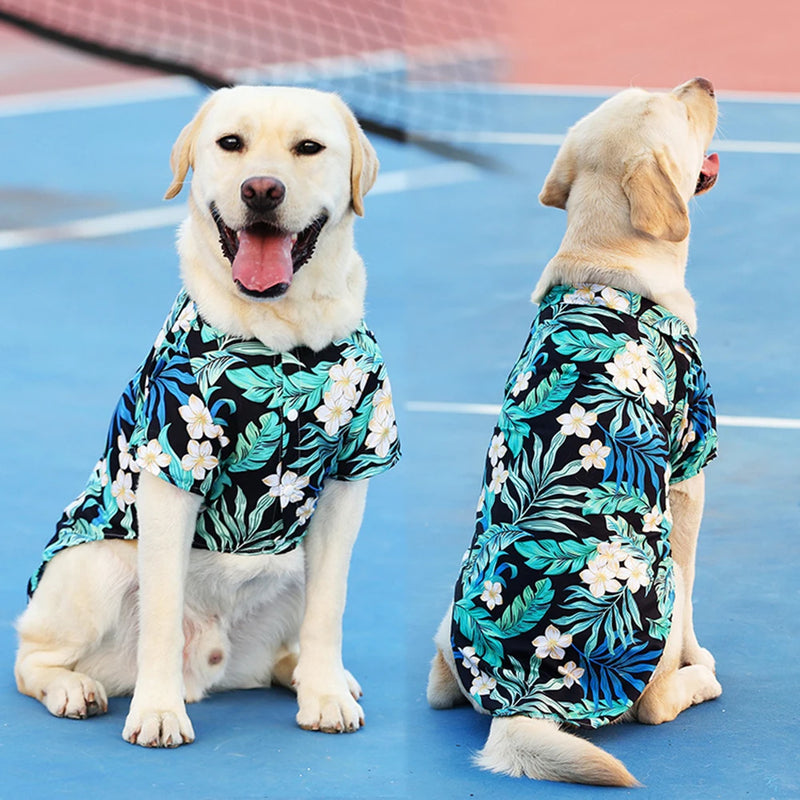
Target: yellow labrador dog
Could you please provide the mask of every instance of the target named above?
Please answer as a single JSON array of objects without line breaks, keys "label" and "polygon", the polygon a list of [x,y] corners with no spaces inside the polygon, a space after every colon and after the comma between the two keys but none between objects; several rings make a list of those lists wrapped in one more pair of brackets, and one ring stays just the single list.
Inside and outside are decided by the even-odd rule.
[{"label": "yellow labrador dog", "polygon": [[166,198],[177,196],[189,169],[193,169],[188,217],[180,229],[179,248],[183,288],[153,346],[124,392],[113,417],[105,449],[83,493],[67,508],[29,586],[31,601],[18,621],[19,647],[15,670],[20,691],[42,701],[54,715],[81,718],[107,711],[107,696],[134,693],[122,736],[129,742],[152,747],[173,747],[195,739],[185,705],[210,691],[284,684],[297,689],[299,726],[329,732],[355,731],[363,724],[359,685],[341,664],[342,619],[350,554],[361,523],[368,478],[390,467],[399,455],[390,387],[376,340],[363,322],[366,271],[352,241],[354,216],[363,214],[363,198],[375,181],[379,162],[351,112],[336,95],[282,87],[239,87],[215,92],[181,133],[172,151],[173,181]]},{"label": "yellow labrador dog", "polygon": [[542,203],[567,210],[567,230],[560,248],[545,269],[532,298],[541,305],[528,340],[507,382],[504,403],[487,458],[474,538],[462,564],[454,601],[437,634],[427,698],[435,709],[468,699],[478,711],[493,715],[489,738],[476,763],[490,770],[542,779],[628,786],[637,782],[617,759],[560,727],[594,727],[624,718],[657,725],[720,693],[711,654],[698,645],[691,618],[695,552],[704,499],[703,467],[715,454],[714,407],[695,340],[696,309],[684,281],[690,229],[687,202],[716,182],[717,155],[705,155],[716,126],[717,108],[712,84],[698,77],[665,94],[628,89],[603,104],[570,129],[539,194]]}]

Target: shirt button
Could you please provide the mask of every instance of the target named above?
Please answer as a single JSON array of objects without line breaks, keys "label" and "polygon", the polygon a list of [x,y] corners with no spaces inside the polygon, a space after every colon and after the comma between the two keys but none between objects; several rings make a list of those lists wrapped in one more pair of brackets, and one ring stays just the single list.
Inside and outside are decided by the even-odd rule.
[{"label": "shirt button", "polygon": [[286,413],[286,417],[288,421],[293,422],[298,419],[298,411],[292,408]]}]

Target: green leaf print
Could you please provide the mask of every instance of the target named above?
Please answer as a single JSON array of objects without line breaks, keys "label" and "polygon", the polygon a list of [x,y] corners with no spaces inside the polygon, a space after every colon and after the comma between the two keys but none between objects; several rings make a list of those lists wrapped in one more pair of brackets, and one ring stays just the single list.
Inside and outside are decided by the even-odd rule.
[{"label": "green leaf print", "polygon": [[613,361],[614,356],[618,353],[625,350],[625,346],[630,339],[627,335],[612,336],[601,332],[592,333],[582,330],[567,329],[553,334],[552,339],[557,351],[561,354],[574,361],[603,362]]},{"label": "green leaf print", "polygon": [[554,370],[540,382],[535,385],[522,404],[523,408],[529,416],[536,416],[553,411],[557,408],[569,397],[579,378],[578,368],[573,363],[566,363],[561,370]]},{"label": "green leaf print", "polygon": [[499,634],[506,639],[518,636],[531,629],[535,624],[539,622],[548,610],[553,599],[554,594],[552,584],[548,578],[536,582],[535,586],[526,586],[521,595],[516,596],[511,606],[507,607],[497,625]]},{"label": "green leaf print", "polygon": [[630,484],[618,484],[614,482],[603,482],[598,486],[589,490],[583,509],[583,515],[598,514],[614,514],[620,512],[635,511],[640,514],[647,513],[652,506],[645,495]]},{"label": "green leaf print", "polygon": [[221,377],[236,364],[241,363],[241,359],[222,351],[213,351],[191,359],[190,363],[200,388],[204,395],[208,392],[209,387],[216,385]]},{"label": "green leaf print", "polygon": [[258,422],[250,422],[243,433],[236,442],[236,449],[228,466],[230,472],[254,471],[266,464],[273,458],[281,440],[283,429],[278,416],[275,412],[270,411],[260,417]]},{"label": "green leaf print", "polygon": [[529,539],[515,544],[515,548],[526,561],[527,566],[535,570],[540,570],[549,575],[556,575],[579,571],[585,568],[587,561],[597,554],[597,544],[601,541],[593,536],[584,540],[543,540]]},{"label": "green leaf print", "polygon": [[503,644],[498,638],[498,631],[488,612],[485,608],[475,606],[472,602],[462,599],[455,603],[453,613],[455,623],[474,647],[477,657],[493,667],[498,667],[502,663],[503,655]]},{"label": "green leaf print", "polygon": [[230,370],[226,374],[229,381],[239,388],[244,390],[243,396],[252,402],[276,405],[280,402],[277,394],[280,390],[282,383],[282,375],[279,369],[270,365],[259,365]]}]

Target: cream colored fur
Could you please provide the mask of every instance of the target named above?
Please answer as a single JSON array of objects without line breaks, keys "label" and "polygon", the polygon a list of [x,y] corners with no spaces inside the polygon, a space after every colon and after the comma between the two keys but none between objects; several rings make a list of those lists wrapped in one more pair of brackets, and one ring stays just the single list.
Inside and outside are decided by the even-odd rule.
[{"label": "cream colored fur", "polygon": [[[50,562],[28,607],[17,622],[20,643],[15,668],[19,690],[42,701],[54,715],[81,718],[107,711],[107,696],[134,693],[122,737],[139,745],[173,747],[195,739],[184,703],[200,700],[208,691],[266,686],[274,682],[295,686],[298,698],[297,722],[303,728],[333,732],[357,730],[363,723],[359,685],[341,663],[342,625],[350,554],[362,520],[368,482],[329,482],[321,494],[302,547],[283,555],[239,556],[191,549],[200,499],[142,471],[135,499],[140,526],[138,542],[100,541],[64,549]],[[171,154],[174,178],[166,197],[175,197],[192,168],[190,213],[179,234],[181,276],[205,319],[228,333],[258,339],[277,351],[305,345],[317,350],[356,328],[362,318],[366,273],[353,244],[353,214],[363,214],[363,198],[375,181],[379,161],[352,114],[337,96],[315,91],[283,88],[242,87],[215,92],[180,135]],[[300,231],[323,212],[328,216],[312,258],[297,273],[286,295],[265,303],[240,294],[233,282],[208,205],[213,199],[228,226],[237,229],[245,223],[239,185],[250,176],[273,175],[287,186],[278,222],[289,231]],[[304,138],[319,141],[326,149],[312,157],[298,157],[291,148]],[[216,143],[220,137],[236,133],[247,141],[242,153],[225,152]]]},{"label": "cream colored fur", "polygon": [[[559,250],[546,267],[532,297],[540,302],[550,287],[563,283],[598,283],[638,292],[669,308],[696,330],[695,305],[684,281],[688,247],[689,223],[688,208],[716,123],[716,104],[706,82],[694,79],[668,93],[652,93],[633,88],[620,93],[578,122],[569,132],[545,180],[540,199],[543,204],[567,209],[567,229]],[[714,658],[698,644],[693,628],[692,609],[695,553],[704,500],[704,478],[702,474],[672,486],[667,504],[674,520],[670,538],[675,568],[676,594],[671,631],[656,671],[628,717],[652,725],[672,720],[688,706],[718,697],[722,690],[714,675]],[[518,716],[492,719],[489,741],[475,759],[479,766],[496,772],[541,779],[606,785],[637,786],[637,781],[618,760],[585,740],[562,731],[555,722]],[[428,701],[433,708],[446,708],[470,698],[458,682],[450,640],[450,610],[435,635],[436,651],[428,682]]]}]

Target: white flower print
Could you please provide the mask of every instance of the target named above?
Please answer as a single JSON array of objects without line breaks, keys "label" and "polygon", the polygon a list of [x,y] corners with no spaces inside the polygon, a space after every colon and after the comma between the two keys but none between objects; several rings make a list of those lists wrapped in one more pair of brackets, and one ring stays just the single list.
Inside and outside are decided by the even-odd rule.
[{"label": "white flower print", "polygon": [[496,679],[481,672],[478,676],[474,678],[473,682],[470,688],[470,694],[484,696],[489,694],[496,686]]},{"label": "white flower print", "polygon": [[665,407],[667,403],[665,386],[659,375],[653,369],[648,369],[640,376],[639,381],[642,387],[645,399],[652,405],[659,403]]},{"label": "white flower print", "polygon": [[489,610],[493,610],[497,605],[501,605],[503,602],[502,593],[503,587],[501,583],[488,580],[483,583],[484,590],[480,598],[482,602],[484,602]]},{"label": "white flower print", "polygon": [[324,423],[325,432],[331,436],[336,435],[340,428],[349,423],[352,418],[351,403],[344,393],[334,393],[331,391],[325,393],[323,400],[323,405],[317,408],[314,413],[317,419]]},{"label": "white flower print", "polygon": [[171,455],[167,453],[163,452],[161,445],[157,440],[153,439],[146,445],[140,446],[137,450],[136,462],[138,466],[154,475],[158,476],[163,468],[167,467],[171,460]]},{"label": "white flower print", "polygon": [[630,310],[630,301],[622,295],[616,290],[610,287],[604,287],[601,292],[601,302],[598,302],[599,305],[603,305],[611,309],[619,311],[626,312]]},{"label": "white flower print", "polygon": [[216,424],[211,426],[209,436],[209,438],[216,438],[220,441],[220,446],[223,447],[227,445],[230,441],[228,437],[224,433],[224,428],[220,425]]},{"label": "white flower print", "polygon": [[109,481],[109,477],[107,469],[107,463],[105,458],[98,461],[95,467],[96,472],[99,476],[100,481],[100,485],[103,487],[107,486]]},{"label": "white flower print", "polygon": [[613,562],[612,574],[615,574],[619,563],[626,558],[626,554],[619,542],[600,542],[597,546],[597,557],[593,560],[600,565]]},{"label": "white flower print", "polygon": [[576,683],[578,683],[585,671],[583,668],[577,667],[574,661],[569,661],[562,665],[558,665],[558,672],[564,676],[563,684],[566,688],[570,688]]},{"label": "white flower print", "polygon": [[111,494],[115,499],[119,510],[124,512],[127,507],[135,502],[135,494],[132,488],[132,475],[120,469],[111,485]]},{"label": "white flower print", "polygon": [[291,470],[284,472],[282,463],[278,468],[276,473],[263,479],[263,483],[270,487],[269,494],[273,497],[279,498],[281,509],[285,508],[290,503],[299,502],[304,496],[302,490],[308,486],[309,482],[308,476],[299,476]]},{"label": "white flower print", "polygon": [[657,506],[654,506],[651,510],[643,515],[643,523],[642,532],[654,532],[659,531],[664,518],[663,514],[659,510]]},{"label": "white flower print", "polygon": [[528,389],[530,379],[532,376],[532,371],[525,371],[527,372],[517,374],[514,385],[511,391],[512,396],[516,397],[523,391]]},{"label": "white flower print", "polygon": [[648,585],[650,581],[648,570],[648,566],[646,562],[630,555],[625,561],[625,568],[627,572],[626,586],[633,594],[644,586]]},{"label": "white flower print", "polygon": [[620,570],[618,562],[598,559],[589,562],[586,569],[580,572],[580,579],[588,585],[592,596],[600,597],[607,593],[619,591],[622,587],[617,577],[624,577],[628,575],[620,576]]},{"label": "white flower print", "polygon": [[375,392],[372,402],[376,414],[383,415],[395,419],[394,407],[393,406],[391,385],[388,378],[383,381],[382,387]]},{"label": "white flower print", "polygon": [[621,391],[625,391],[639,394],[641,390],[639,384],[639,378],[642,371],[638,362],[632,358],[630,353],[626,351],[627,352],[615,354],[613,363],[606,363],[604,366],[605,370],[610,373],[614,386]]},{"label": "white flower print", "polygon": [[468,645],[467,647],[459,648],[459,651],[462,657],[462,663],[465,669],[468,669],[473,677],[477,677],[480,673],[479,665],[481,660],[476,656],[476,652],[474,648]]},{"label": "white flower print", "polygon": [[611,452],[611,448],[602,444],[600,440],[595,439],[589,444],[582,445],[578,452],[582,457],[581,463],[584,470],[588,470],[594,468],[604,469],[606,465],[606,459]]},{"label": "white flower print", "polygon": [[567,633],[562,634],[559,629],[552,625],[548,625],[545,631],[544,635],[537,636],[532,643],[536,649],[535,654],[538,658],[542,659],[549,657],[558,660],[563,659],[565,652],[565,648],[570,646],[572,642],[572,636]]},{"label": "white flower print", "polygon": [[297,508],[296,515],[302,524],[306,524],[313,514],[316,504],[316,497],[309,497],[302,505]]},{"label": "white flower print", "polygon": [[575,291],[565,294],[562,299],[565,304],[584,305],[591,305],[593,306],[598,304],[597,296],[605,287],[600,284],[590,284],[585,283],[581,284],[575,284]]},{"label": "white flower print", "polygon": [[117,442],[119,466],[123,470],[128,470],[134,473],[138,473],[139,469],[134,457],[131,453],[129,444],[123,434],[119,434],[117,438]]},{"label": "white flower print", "polygon": [[217,457],[212,455],[212,444],[208,441],[198,441],[194,439],[188,442],[187,453],[182,457],[181,464],[182,468],[186,471],[191,471],[195,480],[204,480],[207,470],[214,469],[219,463]]},{"label": "white flower print", "polygon": [[192,439],[198,440],[204,437],[211,438],[216,438],[217,432],[210,413],[208,409],[200,398],[195,395],[191,395],[187,404],[179,407],[179,414],[187,424],[187,432]]},{"label": "white flower print", "polygon": [[489,449],[489,457],[492,465],[496,465],[500,462],[507,452],[503,432],[493,436],[491,442]]},{"label": "white flower print", "polygon": [[178,331],[179,329],[188,332],[191,327],[191,323],[196,319],[197,313],[196,306],[192,303],[188,303],[179,315],[171,330],[173,333]]},{"label": "white flower print", "polygon": [[356,364],[354,358],[347,358],[343,364],[334,364],[329,371],[329,376],[333,382],[331,390],[331,394],[344,397],[350,408],[355,404],[358,389],[361,381],[364,376],[364,372]]},{"label": "white flower print", "polygon": [[505,469],[503,462],[499,462],[496,466],[493,467],[491,478],[488,488],[494,494],[498,494],[502,488],[509,475],[508,470]]},{"label": "white flower print", "polygon": [[557,422],[562,425],[560,433],[565,436],[574,434],[581,438],[589,438],[591,431],[591,426],[597,422],[597,416],[594,412],[586,411],[579,403],[574,403],[571,407],[568,413],[562,414],[557,417]]},{"label": "white flower print", "polygon": [[370,432],[365,441],[365,446],[369,449],[374,449],[377,455],[382,458],[386,457],[392,445],[397,440],[397,429],[393,415],[387,415],[377,412],[372,415],[368,425]]},{"label": "white flower print", "polygon": [[646,345],[634,340],[629,340],[626,344],[624,353],[619,354],[635,368],[638,368],[640,372],[652,368],[652,363]]}]

